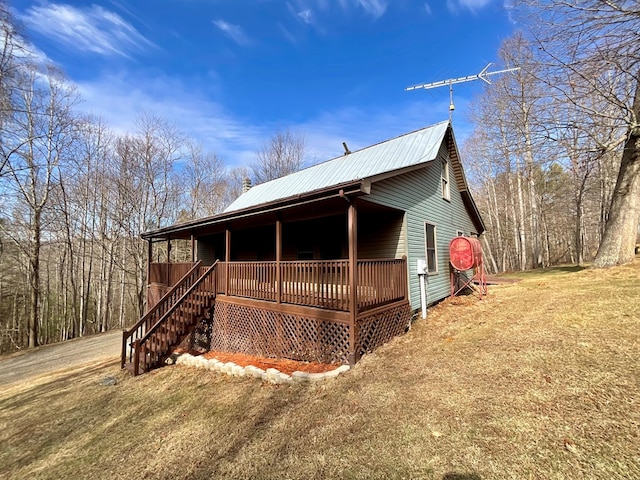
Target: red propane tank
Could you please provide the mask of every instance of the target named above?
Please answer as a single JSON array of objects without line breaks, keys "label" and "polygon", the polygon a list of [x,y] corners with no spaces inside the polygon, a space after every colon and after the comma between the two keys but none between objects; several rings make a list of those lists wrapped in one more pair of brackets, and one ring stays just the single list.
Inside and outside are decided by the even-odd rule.
[{"label": "red propane tank", "polygon": [[472,269],[482,264],[482,250],[480,242],[477,238],[465,237],[457,237],[452,239],[449,246],[450,257],[450,261],[453,267],[459,271],[464,271]]}]

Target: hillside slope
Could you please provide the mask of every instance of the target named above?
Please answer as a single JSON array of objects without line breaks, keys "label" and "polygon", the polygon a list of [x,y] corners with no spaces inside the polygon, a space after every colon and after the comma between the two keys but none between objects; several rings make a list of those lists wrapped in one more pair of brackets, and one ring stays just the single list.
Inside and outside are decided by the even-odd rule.
[{"label": "hillside slope", "polygon": [[[492,287],[486,300],[468,297],[446,301],[430,311],[428,320],[415,323],[411,331],[363,358],[354,369],[332,381],[314,385],[274,386],[250,379],[229,377],[181,366],[166,367],[134,379],[119,372],[116,363],[80,373],[57,375],[30,384],[14,385],[0,392],[0,464],[0,478],[110,478],[194,479],[217,478],[252,479],[397,478],[462,480],[524,478],[583,479],[640,479],[640,261],[633,265],[602,271],[565,267],[523,274],[519,283]],[[99,383],[107,375],[116,375],[119,384],[105,387]]]}]

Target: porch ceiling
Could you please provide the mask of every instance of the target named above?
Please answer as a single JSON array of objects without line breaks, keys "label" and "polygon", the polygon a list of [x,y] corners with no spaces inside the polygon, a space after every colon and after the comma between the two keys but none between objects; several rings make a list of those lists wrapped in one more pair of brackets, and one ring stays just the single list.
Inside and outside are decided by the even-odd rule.
[{"label": "porch ceiling", "polygon": [[[232,230],[241,230],[274,224],[278,218],[285,223],[295,222],[345,214],[350,201],[342,198],[337,193],[331,197],[289,206],[285,208],[266,211],[256,212],[250,215],[235,217],[237,218],[212,217],[207,221],[194,222],[193,224],[185,224],[183,228],[173,227],[143,234],[143,238],[155,241],[165,240],[169,236],[173,239],[188,239],[193,235],[197,237],[211,235],[224,232],[228,228]],[[367,202],[357,202],[365,211],[373,211],[388,210],[390,209]]]}]

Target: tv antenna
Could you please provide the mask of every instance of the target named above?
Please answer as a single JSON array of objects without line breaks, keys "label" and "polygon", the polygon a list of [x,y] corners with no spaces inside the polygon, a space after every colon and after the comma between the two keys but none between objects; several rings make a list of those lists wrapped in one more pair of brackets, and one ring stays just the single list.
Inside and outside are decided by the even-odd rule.
[{"label": "tv antenna", "polygon": [[429,83],[412,85],[403,89],[406,91],[410,91],[420,89],[430,89],[448,85],[450,98],[449,113],[450,119],[451,121],[452,114],[455,109],[453,98],[453,84],[467,82],[477,80],[482,80],[488,84],[492,84],[488,77],[499,74],[517,71],[521,68],[517,67],[488,72],[488,68],[493,64],[490,62],[482,69],[480,73],[473,75]]}]

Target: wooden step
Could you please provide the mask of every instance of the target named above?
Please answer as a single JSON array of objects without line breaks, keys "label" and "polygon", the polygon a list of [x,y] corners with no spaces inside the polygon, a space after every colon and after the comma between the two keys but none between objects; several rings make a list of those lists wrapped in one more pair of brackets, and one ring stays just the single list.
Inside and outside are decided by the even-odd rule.
[{"label": "wooden step", "polygon": [[[170,309],[175,309],[141,347],[140,356],[137,360],[140,366],[139,373],[143,373],[145,369],[141,367],[147,364],[147,371],[161,366],[165,359],[193,330],[198,323],[211,317],[211,312],[215,303],[216,293],[205,291],[195,291],[176,306],[178,301],[192,284],[190,279],[168,299],[150,322],[147,322],[146,328],[150,328],[165,313]],[[135,362],[126,362],[123,367],[128,371],[133,373]],[[128,339],[129,343],[133,343],[135,337],[131,335]],[[129,349],[134,347],[130,344]]]},{"label": "wooden step", "polygon": [[[127,362],[129,363],[125,363],[124,368],[127,371],[132,375],[134,374],[134,366],[133,362]],[[145,373],[145,371],[142,366],[141,364],[139,367],[139,374]]]}]

